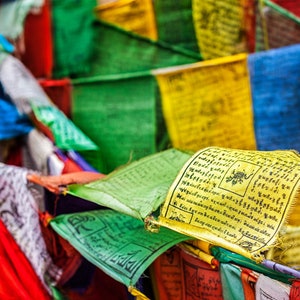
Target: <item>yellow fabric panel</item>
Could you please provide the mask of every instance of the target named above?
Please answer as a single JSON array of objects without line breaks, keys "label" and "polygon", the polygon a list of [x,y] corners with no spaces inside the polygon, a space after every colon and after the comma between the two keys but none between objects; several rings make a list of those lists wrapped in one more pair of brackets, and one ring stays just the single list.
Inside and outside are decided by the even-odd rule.
[{"label": "yellow fabric panel", "polygon": [[262,253],[276,243],[282,226],[286,223],[299,194],[300,180],[300,156],[294,151],[261,151],[239,150],[215,147],[209,147],[197,152],[184,166],[170,188],[161,212],[158,223],[169,228],[215,245],[220,246],[250,258],[260,260]]},{"label": "yellow fabric panel", "polygon": [[252,104],[250,84],[247,66],[247,57],[244,53],[239,55],[231,56],[193,64],[182,67],[165,69],[159,70],[155,72],[161,93],[163,111],[171,141],[174,148],[186,149],[196,151],[202,148],[210,146],[217,146],[242,149],[256,149],[255,134],[254,130]]},{"label": "yellow fabric panel", "polygon": [[95,10],[98,18],[107,22],[112,23],[125,29],[157,41],[157,32],[154,9],[153,5],[152,0],[120,0],[114,2],[98,5]]},{"label": "yellow fabric panel", "polygon": [[244,9],[240,0],[192,0],[193,18],[197,41],[201,53],[204,59],[209,59],[236,54],[237,53],[246,52],[246,43],[244,13]]}]

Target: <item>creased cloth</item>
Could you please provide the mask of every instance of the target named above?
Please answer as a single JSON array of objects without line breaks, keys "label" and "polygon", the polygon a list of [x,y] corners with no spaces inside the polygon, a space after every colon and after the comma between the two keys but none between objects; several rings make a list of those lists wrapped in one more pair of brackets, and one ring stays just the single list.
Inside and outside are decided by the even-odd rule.
[{"label": "creased cloth", "polygon": [[47,106],[51,105],[51,101],[37,81],[27,68],[16,58],[11,55],[3,53],[0,53],[0,81],[3,87],[5,93],[9,95],[12,101],[19,111],[20,113],[29,114],[32,110],[30,101],[36,105],[43,105]]},{"label": "creased cloth", "polygon": [[55,284],[59,279],[63,271],[54,264],[47,250],[45,242],[43,238],[39,223],[38,207],[36,202],[29,190],[27,186],[27,181],[26,177],[29,170],[19,167],[11,166],[0,163],[0,218],[14,238],[21,249],[33,267],[38,276],[47,288],[49,284]]},{"label": "creased cloth", "polygon": [[1,241],[0,246],[0,264],[1,278],[0,299],[11,299],[26,300],[30,299],[49,300],[51,299],[49,295],[34,271],[30,263],[13,238],[1,220],[0,221],[0,237]]}]

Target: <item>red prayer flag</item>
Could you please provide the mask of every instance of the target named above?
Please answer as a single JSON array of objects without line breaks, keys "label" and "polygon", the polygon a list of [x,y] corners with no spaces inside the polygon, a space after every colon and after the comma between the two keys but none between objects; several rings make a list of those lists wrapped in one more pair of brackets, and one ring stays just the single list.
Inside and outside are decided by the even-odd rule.
[{"label": "red prayer flag", "polygon": [[46,290],[29,262],[1,220],[0,221],[0,266],[1,270],[0,291],[0,299],[7,299],[10,297],[14,299],[23,300],[39,299],[40,300],[50,300],[51,298]]}]

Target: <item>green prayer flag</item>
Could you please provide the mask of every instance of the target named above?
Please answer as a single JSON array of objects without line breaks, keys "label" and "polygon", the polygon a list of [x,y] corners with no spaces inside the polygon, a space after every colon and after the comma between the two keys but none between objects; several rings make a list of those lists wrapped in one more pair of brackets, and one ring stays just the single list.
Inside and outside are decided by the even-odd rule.
[{"label": "green prayer flag", "polygon": [[93,10],[97,4],[97,0],[63,0],[51,0],[51,8],[53,36],[53,49],[55,60],[53,73],[54,77],[59,78],[66,76],[72,77],[84,74],[89,71],[92,63],[92,54],[94,47],[94,37],[93,22],[95,18]]},{"label": "green prayer flag", "polygon": [[169,0],[157,0],[152,3],[154,3],[157,25],[158,35],[158,39],[166,42],[172,45],[175,45],[181,48],[189,50],[199,54],[200,52],[197,41],[194,26],[192,11],[192,0],[183,0],[179,1]]},{"label": "green prayer flag", "polygon": [[55,143],[57,147],[63,150],[74,150],[78,151],[89,150],[94,150],[98,149],[97,145],[88,137],[70,120],[64,115],[64,113],[54,106],[38,106],[32,105],[32,109],[37,120],[49,128],[54,137]]},{"label": "green prayer flag", "polygon": [[89,137],[99,146],[100,151],[82,153],[83,157],[95,168],[104,173],[108,173],[120,166],[156,152],[160,149],[166,149],[168,138],[160,108],[160,95],[156,80],[150,71],[157,68],[194,63],[202,59],[199,54],[185,49],[179,49],[167,43],[154,41],[101,21],[94,21],[94,47],[91,70],[84,77],[72,79],[73,90],[72,109],[72,119],[76,125],[84,131],[89,133]]},{"label": "green prayer flag", "polygon": [[93,80],[84,79],[76,80],[73,84],[73,120],[75,124],[85,132],[89,132],[89,137],[98,145],[100,150],[92,153],[82,153],[82,156],[94,167],[103,173],[108,173],[112,171],[116,168],[127,163],[157,152],[156,145],[156,112],[155,114],[156,92],[157,88],[155,78],[149,74],[145,74],[137,77],[118,76],[113,78],[103,77],[98,77]]},{"label": "green prayer flag", "polygon": [[238,266],[231,264],[221,263],[220,266],[220,272],[222,284],[223,298],[224,300],[228,300],[235,299],[243,300],[245,299],[244,294],[244,292],[241,279],[241,270]]},{"label": "green prayer flag", "polygon": [[68,185],[68,193],[110,208],[136,218],[143,219],[156,211],[159,206],[164,202],[167,192],[178,173],[185,163],[191,156],[191,154],[174,149],[169,149],[143,158],[113,172],[101,180],[94,181],[84,185],[78,184]]},{"label": "green prayer flag", "polygon": [[88,74],[89,77],[93,76],[130,73],[153,70],[152,69],[193,63],[201,60],[201,56],[198,52],[194,52],[187,49],[180,48],[162,41],[155,41],[138,35],[102,21],[95,21],[93,29],[95,37],[93,55],[92,59],[93,63]]},{"label": "green prayer flag", "polygon": [[57,233],[67,240],[88,260],[116,280],[128,286],[134,286],[140,277],[152,262],[160,255],[174,245],[190,238],[165,228],[161,228],[159,233],[152,233],[145,230],[143,222],[129,216],[110,210],[96,210],[94,211],[60,215],[51,220],[50,224]]}]

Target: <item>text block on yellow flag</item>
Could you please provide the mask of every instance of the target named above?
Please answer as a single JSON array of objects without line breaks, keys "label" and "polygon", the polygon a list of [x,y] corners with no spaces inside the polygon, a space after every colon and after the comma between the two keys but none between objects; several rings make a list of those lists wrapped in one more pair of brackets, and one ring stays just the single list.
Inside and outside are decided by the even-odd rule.
[{"label": "text block on yellow flag", "polygon": [[220,57],[231,55],[243,52],[247,52],[247,47],[246,43],[244,13],[243,1],[239,0],[192,0],[192,9],[194,26],[198,43],[198,46],[202,55],[205,60]]},{"label": "text block on yellow flag", "polygon": [[273,245],[283,224],[287,222],[291,208],[299,198],[300,174],[300,157],[298,153],[286,150],[278,151],[264,151],[236,150],[217,147],[210,147],[199,151],[185,164],[170,188],[159,219],[160,224],[177,231],[258,260],[262,258],[261,253]]},{"label": "text block on yellow flag", "polygon": [[159,85],[162,101],[163,112],[167,127],[173,147],[178,148],[196,151],[202,148],[210,146],[216,146],[243,149],[256,149],[253,118],[251,92],[247,66],[247,56],[243,54],[233,56],[226,57],[173,68],[161,69],[154,72]]}]

